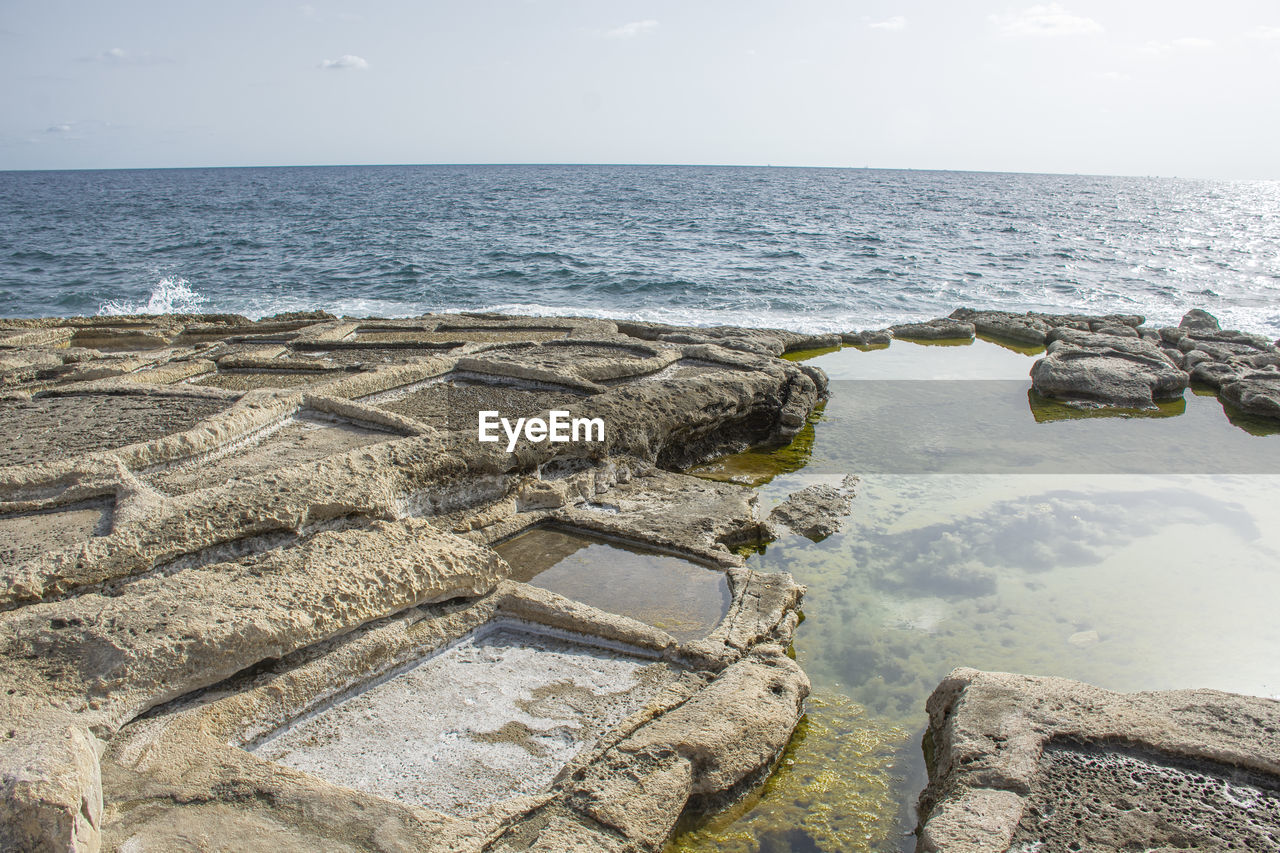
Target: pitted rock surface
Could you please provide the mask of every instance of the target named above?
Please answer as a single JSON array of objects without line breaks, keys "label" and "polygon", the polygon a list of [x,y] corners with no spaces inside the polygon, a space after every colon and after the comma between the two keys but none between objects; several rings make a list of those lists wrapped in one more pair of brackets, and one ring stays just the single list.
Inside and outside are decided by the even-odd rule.
[{"label": "pitted rock surface", "polygon": [[[669,469],[755,444],[781,442],[798,432],[826,389],[822,371],[774,357],[811,337],[757,330],[629,335],[607,320],[472,315],[362,321],[309,313],[260,320],[217,315],[0,322],[0,416],[11,439],[0,465],[0,645],[0,847],[7,849],[175,849],[195,838],[233,849],[477,851],[537,842],[558,850],[599,850],[625,836],[625,850],[659,850],[690,800],[734,795],[759,782],[798,722],[808,680],[779,650],[792,640],[803,590],[788,575],[751,572],[732,548],[765,536],[750,489],[692,478]],[[360,758],[338,753],[319,776],[259,758],[242,748],[378,681],[481,633],[505,626],[613,655],[663,675],[627,701],[580,702],[609,668],[605,655],[578,654],[573,685],[542,685],[474,730],[474,744],[497,755],[543,756],[534,777],[498,760],[489,799],[424,772],[414,778],[451,817],[390,786],[342,787]],[[730,596],[720,621],[685,644],[653,624],[605,612],[573,598],[507,580],[510,568],[488,544],[545,522],[631,541],[697,560]],[[477,411],[496,410],[509,419],[540,415],[552,407],[606,422],[604,440],[566,444],[521,440],[515,450],[476,441]],[[381,749],[404,736],[372,720],[364,733]],[[414,718],[413,703],[444,701],[427,680],[425,695],[390,704]],[[717,770],[675,752],[689,744],[715,754]],[[598,779],[607,801],[584,798],[587,777]],[[606,803],[625,793],[628,816],[613,816]],[[645,732],[651,748],[621,749]],[[602,819],[623,826],[601,834]]]},{"label": "pitted rock surface", "polygon": [[1264,850],[1280,848],[1280,792],[1275,779],[1229,767],[1167,759],[1117,748],[1052,745],[1044,751],[1033,787],[1011,845],[1011,850],[1062,853],[1084,850],[1106,853],[1155,848],[1206,850]]}]

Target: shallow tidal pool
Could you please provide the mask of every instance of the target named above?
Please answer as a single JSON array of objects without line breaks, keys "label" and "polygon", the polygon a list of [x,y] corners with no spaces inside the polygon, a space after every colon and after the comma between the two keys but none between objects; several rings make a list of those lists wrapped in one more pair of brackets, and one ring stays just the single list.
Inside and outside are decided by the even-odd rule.
[{"label": "shallow tidal pool", "polygon": [[832,377],[830,401],[791,447],[716,460],[692,473],[761,486],[763,512],[800,487],[859,474],[858,496],[843,531],[817,544],[789,534],[748,559],[754,569],[790,572],[808,588],[794,653],[814,683],[807,714],[777,771],[758,794],[726,812],[684,825],[670,852],[792,853],[914,850],[915,799],[926,781],[920,742],[926,723],[925,700],[954,666],[1070,677],[1120,691],[1207,687],[1265,696],[1280,696],[1280,624],[1273,615],[1280,588],[1280,436],[1271,425],[1228,410],[1210,393],[1187,391],[1183,400],[1149,413],[1082,413],[1035,397],[1027,374],[1037,353],[981,341],[965,346],[927,346],[898,341],[886,350],[846,349],[812,359]]}]

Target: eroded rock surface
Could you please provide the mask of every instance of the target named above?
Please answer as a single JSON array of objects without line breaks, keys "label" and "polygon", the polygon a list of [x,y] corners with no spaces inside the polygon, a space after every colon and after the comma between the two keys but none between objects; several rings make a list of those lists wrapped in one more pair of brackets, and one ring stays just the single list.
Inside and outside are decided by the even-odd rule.
[{"label": "eroded rock surface", "polygon": [[1280,701],[1205,690],[1189,690],[1120,694],[1070,680],[955,669],[934,692],[928,703],[930,723],[926,741],[930,781],[920,800],[919,849],[922,853],[1019,850],[1058,851],[1119,851],[1165,849],[1271,849],[1276,845],[1280,814],[1280,746],[1273,734],[1280,728]]},{"label": "eroded rock surface", "polygon": [[1155,408],[1156,402],[1179,396],[1189,384],[1189,376],[1156,345],[1140,338],[1059,328],[1050,333],[1047,355],[1032,366],[1031,375],[1034,389],[1044,396],[1078,405],[1097,405],[1139,409]]},{"label": "eroded rock surface", "polygon": [[973,323],[950,318],[941,318],[926,322],[894,325],[890,328],[895,338],[906,340],[972,340],[975,335],[975,328]]},{"label": "eroded rock surface", "polygon": [[785,501],[771,511],[769,520],[783,525],[793,531],[814,541],[820,541],[838,531],[849,512],[856,494],[857,476],[847,475],[838,487],[827,484],[814,484],[788,496]]},{"label": "eroded rock surface", "polygon": [[[0,415],[13,439],[0,463],[0,529],[12,538],[0,561],[0,848],[171,850],[202,837],[227,848],[298,850],[660,849],[683,811],[737,797],[766,774],[800,717],[808,680],[786,655],[803,591],[787,575],[750,572],[733,549],[766,536],[751,489],[687,477],[674,469],[753,444],[783,442],[798,432],[826,389],[822,371],[776,358],[783,351],[838,344],[838,338],[749,329],[702,330],[579,319],[464,315],[354,321],[317,312],[251,321],[228,315],[0,321]],[[572,582],[551,591],[515,581],[491,544],[545,523],[686,556],[727,590],[718,621],[679,640],[655,625],[577,601]],[[415,705],[442,701],[447,686],[428,677],[465,647],[488,661],[494,636],[539,637],[508,653],[522,660],[542,645],[564,655],[564,678],[421,735],[421,755],[440,753],[445,766],[490,768],[473,789],[410,763],[359,759],[360,744],[397,750]],[[551,407],[606,424],[600,441],[480,443],[475,418],[486,408],[512,418],[545,416]],[[354,746],[318,724],[327,707],[344,714],[400,709],[382,722],[365,716]],[[462,730],[479,764],[449,746]]]}]

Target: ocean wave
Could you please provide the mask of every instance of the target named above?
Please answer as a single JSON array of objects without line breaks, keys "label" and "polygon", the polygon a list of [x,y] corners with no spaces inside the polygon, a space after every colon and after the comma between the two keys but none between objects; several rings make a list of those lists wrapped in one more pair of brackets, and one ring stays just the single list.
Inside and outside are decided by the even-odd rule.
[{"label": "ocean wave", "polygon": [[178,277],[165,277],[158,282],[145,301],[132,301],[124,299],[107,300],[100,305],[97,314],[101,316],[115,316],[144,314],[155,315],[171,313],[199,313],[207,310],[208,298],[192,288],[188,280]]}]

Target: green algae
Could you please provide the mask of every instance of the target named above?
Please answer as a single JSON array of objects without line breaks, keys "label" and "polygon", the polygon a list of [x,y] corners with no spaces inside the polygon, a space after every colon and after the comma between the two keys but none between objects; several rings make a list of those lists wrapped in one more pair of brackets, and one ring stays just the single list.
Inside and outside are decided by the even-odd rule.
[{"label": "green algae", "polygon": [[961,347],[970,346],[974,343],[974,339],[966,338],[920,339],[911,338],[894,338],[903,342],[924,347]]},{"label": "green algae", "polygon": [[807,360],[839,351],[843,347],[838,344],[833,346],[817,348],[796,350],[785,352],[781,355],[783,359],[794,362],[798,362]]},{"label": "green algae", "polygon": [[1255,436],[1268,436],[1280,434],[1280,423],[1275,420],[1245,412],[1227,401],[1219,397],[1219,401],[1228,422],[1233,426]]},{"label": "green algae", "polygon": [[976,332],[976,339],[1026,356],[1034,356],[1043,354],[1047,351],[1045,345],[1026,343],[991,335],[981,332]]},{"label": "green algae", "polygon": [[895,837],[900,833],[898,790],[901,773],[893,758],[910,739],[907,731],[875,719],[865,708],[837,693],[815,693],[808,701],[806,713],[769,780],[746,799],[717,814],[685,819],[666,853],[750,853],[797,850],[836,851],[897,846]]},{"label": "green algae", "polygon": [[[778,447],[762,447],[752,448],[692,467],[686,473],[706,479],[757,487],[767,484],[779,476],[799,471],[807,465],[811,457],[816,436],[816,426],[822,420],[826,401],[817,405],[808,418],[806,424],[788,444]],[[757,546],[748,546],[748,553],[753,553]]]},{"label": "green algae", "polygon": [[1160,401],[1151,409],[1124,408],[1111,406],[1084,407],[1071,405],[1043,396],[1034,390],[1029,390],[1027,394],[1029,407],[1036,422],[1041,423],[1099,418],[1162,418],[1179,416],[1186,412],[1187,400],[1181,396],[1172,400]]}]

